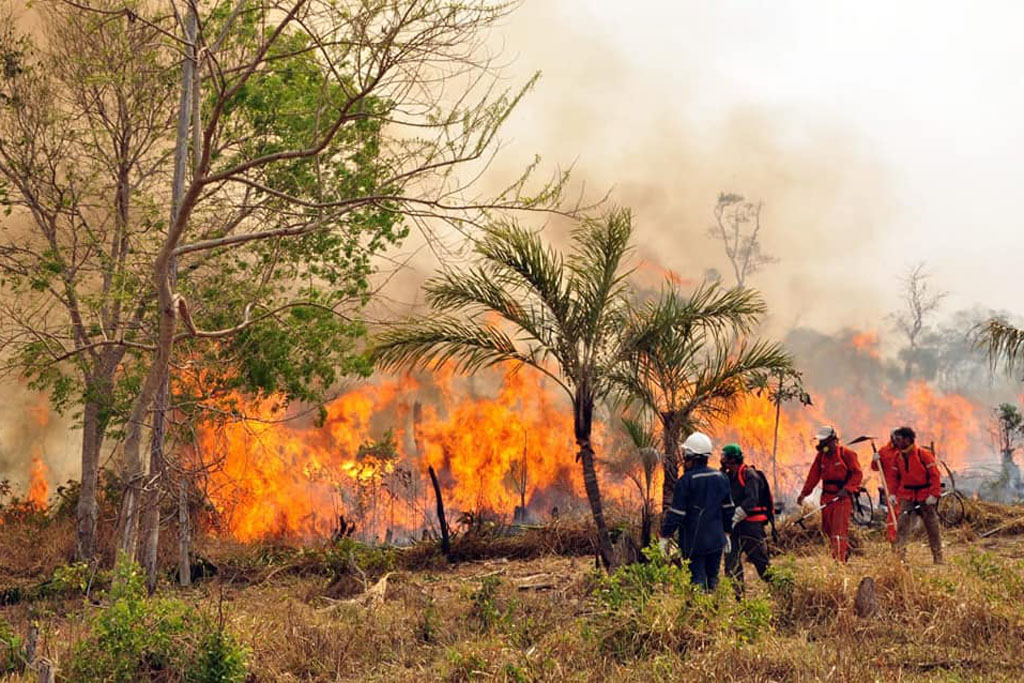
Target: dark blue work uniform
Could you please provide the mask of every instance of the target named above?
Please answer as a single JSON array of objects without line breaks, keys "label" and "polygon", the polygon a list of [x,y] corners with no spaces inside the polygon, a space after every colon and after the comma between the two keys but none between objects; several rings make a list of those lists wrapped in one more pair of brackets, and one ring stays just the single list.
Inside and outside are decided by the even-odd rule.
[{"label": "dark blue work uniform", "polygon": [[703,587],[709,591],[714,589],[718,582],[719,570],[727,533],[731,532],[731,525],[734,508],[727,476],[719,471],[709,468],[706,463],[690,467],[676,483],[671,507],[666,512],[661,529],[661,537],[668,537],[678,532],[678,541],[683,557],[689,560],[692,582]]}]

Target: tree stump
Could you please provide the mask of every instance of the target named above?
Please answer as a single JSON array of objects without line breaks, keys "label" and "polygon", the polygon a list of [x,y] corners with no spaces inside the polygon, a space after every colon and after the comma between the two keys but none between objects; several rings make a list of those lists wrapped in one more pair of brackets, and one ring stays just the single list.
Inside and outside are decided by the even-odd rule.
[{"label": "tree stump", "polygon": [[615,559],[615,566],[623,566],[638,562],[641,556],[639,547],[629,533],[623,532],[619,536],[613,543],[613,555]]},{"label": "tree stump", "polygon": [[37,663],[36,668],[38,675],[38,683],[54,683],[55,679],[55,671],[50,661],[44,658],[40,658]]},{"label": "tree stump", "polygon": [[30,667],[33,665],[35,658],[39,632],[38,626],[33,622],[29,629],[24,651],[24,657],[26,665]]},{"label": "tree stump", "polygon": [[874,579],[870,577],[864,577],[860,582],[857,589],[854,605],[855,612],[859,618],[869,618],[875,616],[879,610]]}]

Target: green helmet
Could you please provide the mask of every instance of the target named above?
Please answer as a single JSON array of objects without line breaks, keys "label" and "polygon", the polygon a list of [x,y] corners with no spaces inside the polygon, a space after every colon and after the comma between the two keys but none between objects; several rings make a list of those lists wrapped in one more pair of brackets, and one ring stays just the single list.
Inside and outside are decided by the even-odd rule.
[{"label": "green helmet", "polygon": [[743,462],[743,454],[739,444],[731,443],[723,447],[722,452],[723,457],[727,458],[733,461],[739,462]]}]

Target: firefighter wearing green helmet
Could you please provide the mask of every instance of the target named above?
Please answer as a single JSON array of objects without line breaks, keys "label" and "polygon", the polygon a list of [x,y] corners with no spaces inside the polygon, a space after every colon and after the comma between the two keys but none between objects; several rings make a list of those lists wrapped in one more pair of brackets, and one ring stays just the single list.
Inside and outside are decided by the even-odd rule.
[{"label": "firefighter wearing green helmet", "polygon": [[727,474],[731,488],[731,496],[736,505],[732,520],[732,547],[725,557],[726,574],[732,579],[738,598],[742,596],[744,588],[744,576],[742,556],[746,554],[747,560],[754,566],[761,580],[767,580],[766,574],[770,561],[764,525],[773,522],[774,506],[767,480],[763,473],[744,463],[743,451],[738,444],[728,444],[721,449],[721,469]]}]

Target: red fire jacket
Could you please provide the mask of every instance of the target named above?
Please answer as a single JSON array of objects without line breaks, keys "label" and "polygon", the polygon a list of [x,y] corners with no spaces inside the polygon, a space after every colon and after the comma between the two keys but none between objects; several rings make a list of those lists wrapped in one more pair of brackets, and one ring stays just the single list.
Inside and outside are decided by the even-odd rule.
[{"label": "red fire jacket", "polygon": [[822,484],[822,498],[831,500],[843,487],[851,493],[856,493],[859,489],[863,476],[856,453],[852,450],[839,443],[825,450],[818,451],[810,469],[807,479],[800,496],[805,497],[811,493],[820,480]]},{"label": "red fire jacket", "polygon": [[915,445],[903,452],[897,454],[896,461],[899,498],[916,502],[920,502],[933,495],[936,499],[941,495],[941,476],[934,453]]}]

